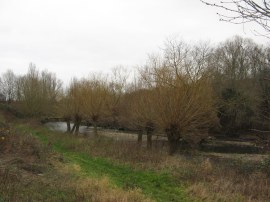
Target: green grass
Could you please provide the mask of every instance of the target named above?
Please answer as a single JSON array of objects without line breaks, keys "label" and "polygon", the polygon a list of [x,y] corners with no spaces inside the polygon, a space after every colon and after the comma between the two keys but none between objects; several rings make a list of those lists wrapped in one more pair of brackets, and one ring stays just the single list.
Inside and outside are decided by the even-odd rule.
[{"label": "green grass", "polygon": [[[123,189],[130,189],[137,188],[141,189],[144,194],[148,197],[152,198],[156,201],[190,201],[187,196],[182,185],[178,182],[168,173],[164,172],[160,173],[153,171],[134,169],[127,165],[123,165],[104,158],[98,157],[93,157],[87,154],[79,152],[75,152],[71,150],[64,147],[61,141],[65,141],[69,137],[61,139],[59,137],[57,141],[52,143],[53,149],[64,156],[69,162],[74,163],[80,166],[82,175],[90,176],[91,177],[100,178],[105,176],[109,178],[112,184]],[[23,125],[19,125],[18,129],[31,132],[35,136],[43,142],[47,144],[53,137],[53,135],[58,135],[50,131],[45,128],[34,129],[30,127]]]},{"label": "green grass", "polygon": [[[29,124],[17,124],[17,134],[21,135],[25,134],[27,135],[31,134],[40,140],[35,142],[43,142],[51,147],[46,147],[50,152],[53,148],[52,157],[53,162],[57,163],[52,172],[56,174],[57,179],[53,187],[57,187],[53,197],[61,199],[60,201],[74,201],[73,197],[82,201],[80,197],[91,198],[93,194],[100,197],[106,201],[111,201],[101,197],[106,195],[115,201],[120,201],[128,196],[128,201],[136,202],[151,199],[155,201],[245,201],[252,199],[255,201],[269,201],[269,162],[266,158],[263,164],[263,169],[256,166],[251,165],[250,161],[242,163],[242,157],[233,161],[222,158],[211,158],[211,156],[200,153],[193,155],[178,155],[174,157],[168,156],[160,150],[153,149],[149,151],[144,148],[138,148],[136,144],[124,143],[101,137],[94,139],[54,132],[30,120]],[[62,177],[58,177],[61,176],[67,176],[67,183],[63,183]],[[50,187],[46,187],[41,184],[42,189],[50,191]],[[55,178],[50,176],[45,178],[53,182]],[[71,200],[62,199],[64,195]],[[61,187],[62,184],[67,184],[67,187]],[[130,195],[131,192],[135,192],[135,195]],[[119,196],[116,200],[114,196]],[[53,171],[56,167],[57,172]],[[77,198],[75,194],[79,194]]]},{"label": "green grass", "polygon": [[184,192],[182,187],[173,180],[168,173],[159,174],[152,171],[146,171],[136,170],[123,165],[115,165],[114,163],[102,158],[94,158],[82,153],[64,152],[64,156],[69,160],[79,165],[84,173],[90,176],[96,177],[107,176],[111,180],[113,184],[125,189],[134,188],[140,188],[144,193],[157,201],[187,201],[187,198]]}]

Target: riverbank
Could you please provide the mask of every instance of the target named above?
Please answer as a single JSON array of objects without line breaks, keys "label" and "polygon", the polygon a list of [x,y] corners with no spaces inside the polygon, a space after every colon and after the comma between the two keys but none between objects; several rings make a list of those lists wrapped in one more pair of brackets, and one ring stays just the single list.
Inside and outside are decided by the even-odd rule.
[{"label": "riverbank", "polygon": [[143,147],[138,147],[135,141],[116,141],[115,139],[101,136],[94,139],[51,131],[34,120],[23,120],[8,123],[9,131],[6,142],[12,149],[7,149],[1,153],[1,178],[3,182],[4,172],[10,173],[6,179],[4,186],[1,186],[0,193],[2,200],[9,199],[19,199],[19,201],[39,200],[46,201],[176,201],[268,201],[270,194],[270,188],[267,186],[270,182],[269,168],[270,162],[267,158],[247,160],[228,153],[226,157],[212,154],[206,154],[199,152],[191,154],[180,154],[173,156],[168,156],[166,150],[155,149],[149,150]]},{"label": "riverbank", "polygon": [[[149,170],[136,169],[126,164],[117,163],[102,157],[95,157],[64,146],[76,141],[74,137],[67,137],[63,134],[50,131],[46,128],[31,121],[31,124],[17,122],[8,124],[8,132],[1,144],[1,170],[0,177],[2,186],[0,186],[0,199],[3,201],[86,201],[189,201],[182,186],[171,178],[167,172],[161,173]],[[79,137],[77,143],[84,141]]]}]

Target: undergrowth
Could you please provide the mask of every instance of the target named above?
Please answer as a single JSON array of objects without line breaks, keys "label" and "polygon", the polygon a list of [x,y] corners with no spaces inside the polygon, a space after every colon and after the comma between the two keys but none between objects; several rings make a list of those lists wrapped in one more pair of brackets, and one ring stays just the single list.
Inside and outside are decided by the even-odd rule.
[{"label": "undergrowth", "polygon": [[29,130],[14,129],[12,126],[4,124],[6,128],[1,127],[0,129],[5,132],[5,138],[0,140],[0,201],[56,201],[54,202],[63,201],[71,202],[76,201],[90,201],[105,202],[109,201],[116,202],[120,201],[129,202],[152,201],[144,195],[140,189],[134,188],[121,189],[112,183],[110,178],[103,176],[97,178],[87,174],[79,165],[67,158],[63,159],[61,155],[53,149],[53,146],[42,141]]},{"label": "undergrowth", "polygon": [[23,125],[17,127],[19,131],[27,131],[36,137],[53,150],[61,154],[61,161],[75,166],[78,171],[79,178],[83,178],[107,181],[109,185],[123,191],[134,191],[157,201],[241,201],[269,201],[270,195],[270,189],[268,185],[270,182],[269,169],[269,161],[267,158],[260,162],[253,163],[243,161],[240,159],[234,161],[221,158],[217,159],[205,156],[199,153],[192,154],[178,155],[172,157],[167,155],[163,150],[159,150],[154,148],[150,151],[144,148],[138,147],[136,143],[115,141],[113,139],[100,137],[96,139],[53,132],[45,128],[38,125],[36,127]]},{"label": "undergrowth", "polygon": [[[91,141],[84,138],[78,138],[58,133],[52,133],[45,129],[33,130],[22,125],[19,130],[31,130],[33,135],[39,138],[46,144],[51,145],[54,149],[56,151],[62,154],[64,159],[79,166],[83,175],[98,178],[107,177],[112,183],[112,184],[125,190],[132,190],[134,189],[139,190],[147,196],[157,201],[189,201],[180,182],[176,181],[168,172],[159,172],[141,169],[132,167],[119,161],[116,163],[111,159],[103,157],[108,157],[108,151],[112,151],[106,145],[99,145],[101,149],[108,148],[107,152],[99,156],[88,148],[93,148],[98,142],[101,144],[113,144],[111,139],[98,139]],[[120,158],[123,154],[123,150],[120,154],[120,150],[114,150],[116,158],[118,153]],[[126,158],[130,157],[130,154],[126,153]],[[150,157],[146,155],[148,161]],[[126,147],[126,149],[130,149],[130,147]],[[146,158],[141,160],[146,161]],[[135,152],[138,150],[132,150]]]}]

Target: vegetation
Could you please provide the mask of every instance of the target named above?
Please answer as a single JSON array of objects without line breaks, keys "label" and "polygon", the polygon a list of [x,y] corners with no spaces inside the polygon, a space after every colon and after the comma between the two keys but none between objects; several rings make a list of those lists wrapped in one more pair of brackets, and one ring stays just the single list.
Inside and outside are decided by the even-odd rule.
[{"label": "vegetation", "polygon": [[42,126],[34,120],[30,121],[19,120],[19,122],[9,124],[9,130],[4,141],[1,141],[1,178],[0,195],[3,200],[13,200],[27,201],[32,200],[55,201],[63,200],[68,201],[165,201],[194,201],[203,199],[207,201],[267,201],[269,197],[269,163],[268,159],[246,160],[241,156],[228,159],[222,158],[214,158],[207,154],[185,154],[177,156],[168,156],[165,151],[155,147],[150,151],[143,147],[138,147],[136,142],[119,141],[101,136],[95,139],[73,136],[61,133],[52,132]]},{"label": "vegetation", "polygon": [[[269,48],[257,45],[253,41],[236,36],[213,47],[205,43],[190,45],[182,41],[170,40],[166,42],[163,51],[157,55],[151,55],[144,66],[138,68],[137,77],[132,80],[128,78],[126,71],[121,67],[114,69],[111,75],[93,74],[88,77],[80,79],[74,78],[66,89],[62,89],[61,81],[52,73],[45,71],[39,72],[33,64],[30,65],[28,73],[24,76],[14,75],[11,70],[2,75],[1,92],[6,96],[7,100],[12,101],[18,105],[17,110],[25,115],[39,117],[61,117],[67,122],[67,132],[78,134],[81,123],[94,126],[94,132],[97,137],[97,126],[103,126],[138,131],[138,141],[141,142],[141,136],[144,131],[148,138],[148,148],[151,148],[152,135],[157,133],[167,137],[169,144],[169,154],[175,153],[180,143],[188,144],[190,148],[197,148],[210,135],[216,133],[228,136],[237,137],[240,133],[252,130],[269,131],[269,69]],[[267,147],[267,140],[263,146]],[[72,128],[70,123],[74,123]]]},{"label": "vegetation", "polygon": [[[150,63],[141,73],[152,94],[149,99],[154,113],[154,119],[151,120],[162,129],[166,133],[169,144],[169,153],[172,154],[177,150],[179,140],[181,139],[187,142],[192,146],[196,145],[207,136],[208,130],[216,121],[216,114],[214,106],[215,103],[212,94],[212,88],[209,80],[203,65],[197,64],[197,60],[204,60],[202,50],[197,50],[197,47],[189,47],[182,42],[170,42],[165,49],[164,58],[152,57]],[[194,57],[195,50],[199,56]]]},{"label": "vegetation", "polygon": [[[128,174],[131,170],[129,168],[113,166],[113,164],[101,159],[95,159],[81,154],[77,154],[68,150],[65,151],[59,146],[46,143],[47,138],[43,133],[48,131],[40,128],[37,130],[23,124],[13,124],[6,125],[5,118],[1,115],[1,123],[0,132],[1,136],[0,145],[0,155],[1,159],[0,170],[0,197],[1,201],[153,201],[143,195],[141,190],[133,188],[128,188],[122,189],[110,179],[111,175],[105,175],[100,168],[104,170],[105,166],[111,167],[117,171],[116,180],[120,175],[119,171],[126,170]],[[60,153],[55,153],[56,150]]]},{"label": "vegetation", "polygon": [[[138,68],[135,78],[131,79],[124,68],[120,67],[114,69],[111,75],[93,74],[81,79],[73,78],[69,85],[64,89],[61,82],[54,74],[47,71],[40,71],[31,63],[27,75],[16,75],[10,70],[1,76],[0,92],[6,98],[0,102],[0,156],[1,160],[0,171],[0,199],[26,201],[32,200],[67,201],[188,201],[196,200],[217,201],[266,201],[270,198],[269,181],[270,117],[269,48],[254,43],[253,41],[236,36],[224,42],[214,46],[205,43],[195,44],[188,44],[182,41],[168,40],[160,54],[150,55],[144,66]],[[223,142],[228,153],[234,151],[229,145],[232,140],[243,147],[253,147],[253,152],[261,153],[254,155],[232,154],[219,156],[215,153],[205,153],[201,151],[209,146]],[[50,118],[67,122],[66,133],[52,132],[40,125],[41,120],[50,120]],[[122,140],[118,134],[112,135],[100,128],[109,128],[117,131],[122,130],[138,134],[137,141]],[[83,136],[79,132],[82,125],[86,126],[94,135],[87,133]]]}]

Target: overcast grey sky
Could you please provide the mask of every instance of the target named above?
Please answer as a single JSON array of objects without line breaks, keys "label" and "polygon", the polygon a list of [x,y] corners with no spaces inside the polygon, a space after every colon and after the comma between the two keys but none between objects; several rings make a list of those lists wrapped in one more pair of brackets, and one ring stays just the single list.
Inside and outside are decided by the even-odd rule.
[{"label": "overcast grey sky", "polygon": [[165,39],[176,36],[188,42],[192,41],[209,40],[214,43],[222,41],[234,35],[253,38],[257,43],[268,43],[266,38],[254,36],[251,31],[255,27],[236,25],[220,22],[215,9],[202,4],[199,0],[97,0],[0,0],[0,74],[11,68],[15,73],[20,74],[26,73],[30,62],[36,64],[39,69],[46,69],[56,73],[58,77],[67,82],[73,76],[82,77],[93,71],[107,71],[111,68],[120,65],[131,67],[145,63],[148,53],[157,51],[162,45]]}]

